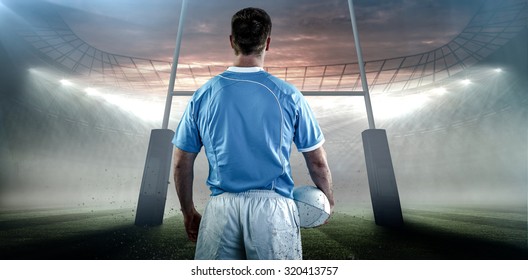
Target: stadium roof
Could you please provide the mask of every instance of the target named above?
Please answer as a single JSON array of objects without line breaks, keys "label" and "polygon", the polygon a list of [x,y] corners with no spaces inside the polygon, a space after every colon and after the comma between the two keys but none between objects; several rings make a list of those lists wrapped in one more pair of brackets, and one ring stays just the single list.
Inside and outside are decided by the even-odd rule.
[{"label": "stadium roof", "polygon": [[[504,45],[527,27],[528,4],[526,0],[508,0],[506,1],[492,1],[482,6],[462,31],[448,43],[428,51],[406,56],[393,57],[366,61],[365,67],[371,93],[392,92],[412,89],[431,84],[452,76],[482,60]],[[68,72],[74,73],[78,79],[82,79],[87,86],[95,88],[116,88],[132,91],[165,93],[168,85],[171,65],[171,61],[134,57],[107,52],[91,45],[78,36],[59,15],[51,4],[44,8],[25,11],[24,18],[29,25],[18,26],[18,34],[26,41],[32,45],[38,54]],[[326,65],[284,66],[265,68],[271,73],[290,82],[305,91],[349,91],[362,90],[357,62]],[[179,64],[178,68],[175,91],[193,91],[214,75],[224,71],[227,65]]]}]

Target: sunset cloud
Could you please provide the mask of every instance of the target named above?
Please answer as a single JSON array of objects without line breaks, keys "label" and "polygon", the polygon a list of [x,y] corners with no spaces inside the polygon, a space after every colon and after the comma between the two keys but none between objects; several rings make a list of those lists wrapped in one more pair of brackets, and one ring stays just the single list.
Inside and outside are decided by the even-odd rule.
[{"label": "sunset cloud", "polygon": [[[241,1],[229,0],[216,1],[189,0],[180,60],[182,63],[211,64],[231,64],[232,52],[229,46],[230,18],[237,10],[249,6],[258,6],[268,11],[273,20],[272,45],[266,63],[271,66],[321,65],[352,62],[356,61],[347,0],[260,1],[254,0]],[[47,0],[59,7],[60,15],[82,40],[104,51],[129,56],[170,61],[174,50],[181,1],[167,0],[138,1],[124,0],[107,1],[103,0],[82,1],[60,0]],[[364,0],[354,2],[363,52],[366,60],[403,56],[431,50],[448,42],[462,30],[482,3],[477,0],[447,1],[399,0],[368,1]]]}]

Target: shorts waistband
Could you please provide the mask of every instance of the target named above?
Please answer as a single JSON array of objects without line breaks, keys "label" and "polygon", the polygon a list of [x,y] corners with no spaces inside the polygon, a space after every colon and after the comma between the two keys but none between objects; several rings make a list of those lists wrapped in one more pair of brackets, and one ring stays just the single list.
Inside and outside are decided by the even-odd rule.
[{"label": "shorts waistband", "polygon": [[258,197],[277,198],[288,198],[278,193],[273,190],[268,190],[258,189],[256,190],[250,190],[238,193],[233,193],[225,192],[213,197]]}]

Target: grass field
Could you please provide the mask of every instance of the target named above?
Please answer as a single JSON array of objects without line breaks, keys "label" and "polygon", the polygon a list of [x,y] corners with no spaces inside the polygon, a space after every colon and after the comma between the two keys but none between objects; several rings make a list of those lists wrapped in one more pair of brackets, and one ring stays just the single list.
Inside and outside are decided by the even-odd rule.
[{"label": "grass field", "polygon": [[[383,228],[375,225],[367,209],[335,213],[329,224],[319,228],[302,230],[304,259],[388,259],[443,259],[528,259],[526,209],[511,210],[487,209],[451,208],[404,209],[405,226],[398,229]],[[31,259],[35,260],[48,259],[60,260],[71,259],[93,260],[98,259],[140,260],[161,259],[193,259],[194,244],[186,240],[181,215],[168,213],[163,225],[150,228],[134,226],[134,209],[104,210],[56,209],[53,210],[9,211],[0,211],[0,259]]]}]

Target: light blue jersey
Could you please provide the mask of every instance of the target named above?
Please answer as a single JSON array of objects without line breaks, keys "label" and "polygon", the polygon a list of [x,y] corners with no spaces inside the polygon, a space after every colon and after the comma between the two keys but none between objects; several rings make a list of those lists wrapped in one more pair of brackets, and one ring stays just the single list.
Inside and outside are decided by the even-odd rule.
[{"label": "light blue jersey", "polygon": [[257,67],[244,68],[231,67],[226,71],[213,78],[195,92],[185,111],[177,128],[173,141],[174,145],[182,150],[196,154],[204,147],[209,164],[209,175],[207,181],[213,196],[226,192],[237,193],[255,189],[271,189],[284,196],[291,198],[294,184],[291,174],[290,159],[292,140],[300,152],[308,152],[318,148],[324,143],[324,136],[307,102],[300,92],[293,86]]}]

